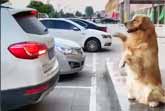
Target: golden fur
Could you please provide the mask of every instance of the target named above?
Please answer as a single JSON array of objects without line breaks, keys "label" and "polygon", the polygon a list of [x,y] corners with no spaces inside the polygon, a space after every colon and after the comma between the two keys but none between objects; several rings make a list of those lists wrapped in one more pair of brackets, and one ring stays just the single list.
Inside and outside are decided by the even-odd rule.
[{"label": "golden fur", "polygon": [[121,66],[125,66],[123,65],[126,64],[126,71],[128,75],[127,79],[128,87],[128,95],[129,99],[135,99],[140,103],[146,104],[152,107],[159,106],[157,105],[161,102],[165,103],[165,93],[163,89],[162,88],[162,84],[161,77],[158,60],[158,50],[157,37],[154,26],[150,20],[147,16],[137,15],[139,16],[132,17],[134,18],[130,21],[126,22],[125,25],[128,30],[128,34],[126,35],[119,33],[115,34],[115,36],[120,38],[123,42],[124,50],[121,61]]}]

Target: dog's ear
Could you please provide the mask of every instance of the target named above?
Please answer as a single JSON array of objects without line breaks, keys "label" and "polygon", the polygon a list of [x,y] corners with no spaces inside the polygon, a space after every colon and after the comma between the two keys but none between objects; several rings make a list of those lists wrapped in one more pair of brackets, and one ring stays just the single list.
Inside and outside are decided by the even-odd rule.
[{"label": "dog's ear", "polygon": [[140,29],[145,31],[146,30],[150,29],[150,30],[154,28],[154,26],[152,22],[149,17],[143,17],[142,22],[140,25]]},{"label": "dog's ear", "polygon": [[123,43],[124,42],[127,40],[127,36],[125,34],[121,33],[117,33],[112,36],[117,37],[121,39]]}]

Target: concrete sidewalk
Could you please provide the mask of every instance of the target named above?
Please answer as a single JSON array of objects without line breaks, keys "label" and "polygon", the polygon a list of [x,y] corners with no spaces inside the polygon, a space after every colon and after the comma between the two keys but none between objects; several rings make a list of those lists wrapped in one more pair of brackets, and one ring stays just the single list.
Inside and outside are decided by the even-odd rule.
[{"label": "concrete sidewalk", "polygon": [[165,25],[161,26],[155,26],[155,30],[159,38],[160,37],[164,37],[165,39]]},{"label": "concrete sidewalk", "polygon": [[[165,111],[165,105],[163,105],[157,108],[149,108],[148,106],[131,101],[128,100],[127,96],[126,79],[126,75],[123,70],[119,69],[118,66],[118,62],[110,62],[110,60],[108,60],[106,61],[107,75],[112,82],[116,92],[117,98],[118,96],[119,105],[117,106],[120,106],[121,111]],[[165,38],[158,38],[159,48],[159,61],[161,73],[162,79],[163,79],[164,87],[165,89]]]}]

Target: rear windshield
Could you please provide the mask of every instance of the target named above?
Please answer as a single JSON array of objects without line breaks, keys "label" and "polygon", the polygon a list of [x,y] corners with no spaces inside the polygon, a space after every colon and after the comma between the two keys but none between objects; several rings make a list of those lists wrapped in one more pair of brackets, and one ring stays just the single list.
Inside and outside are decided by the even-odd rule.
[{"label": "rear windshield", "polygon": [[30,13],[20,13],[13,15],[16,20],[18,23],[22,28],[25,32],[32,34],[36,34],[41,35],[49,33],[48,32],[47,28],[41,23],[40,24],[40,20],[39,22],[38,19],[33,15],[28,14]]}]

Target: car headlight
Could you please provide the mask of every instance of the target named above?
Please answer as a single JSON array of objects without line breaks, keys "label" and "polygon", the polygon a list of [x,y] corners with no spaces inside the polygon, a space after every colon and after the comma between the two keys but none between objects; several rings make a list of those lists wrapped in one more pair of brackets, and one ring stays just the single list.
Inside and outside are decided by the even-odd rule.
[{"label": "car headlight", "polygon": [[78,53],[75,49],[65,48],[58,46],[55,47],[58,49],[58,50],[66,55],[72,54],[73,55],[79,54]]},{"label": "car headlight", "polygon": [[71,54],[72,53],[72,49],[60,47],[61,46],[56,46],[57,49],[61,52],[65,54]]},{"label": "car headlight", "polygon": [[76,50],[76,49],[72,49],[72,54],[77,55],[81,53]]},{"label": "car headlight", "polygon": [[103,38],[111,38],[111,35],[102,35]]}]

